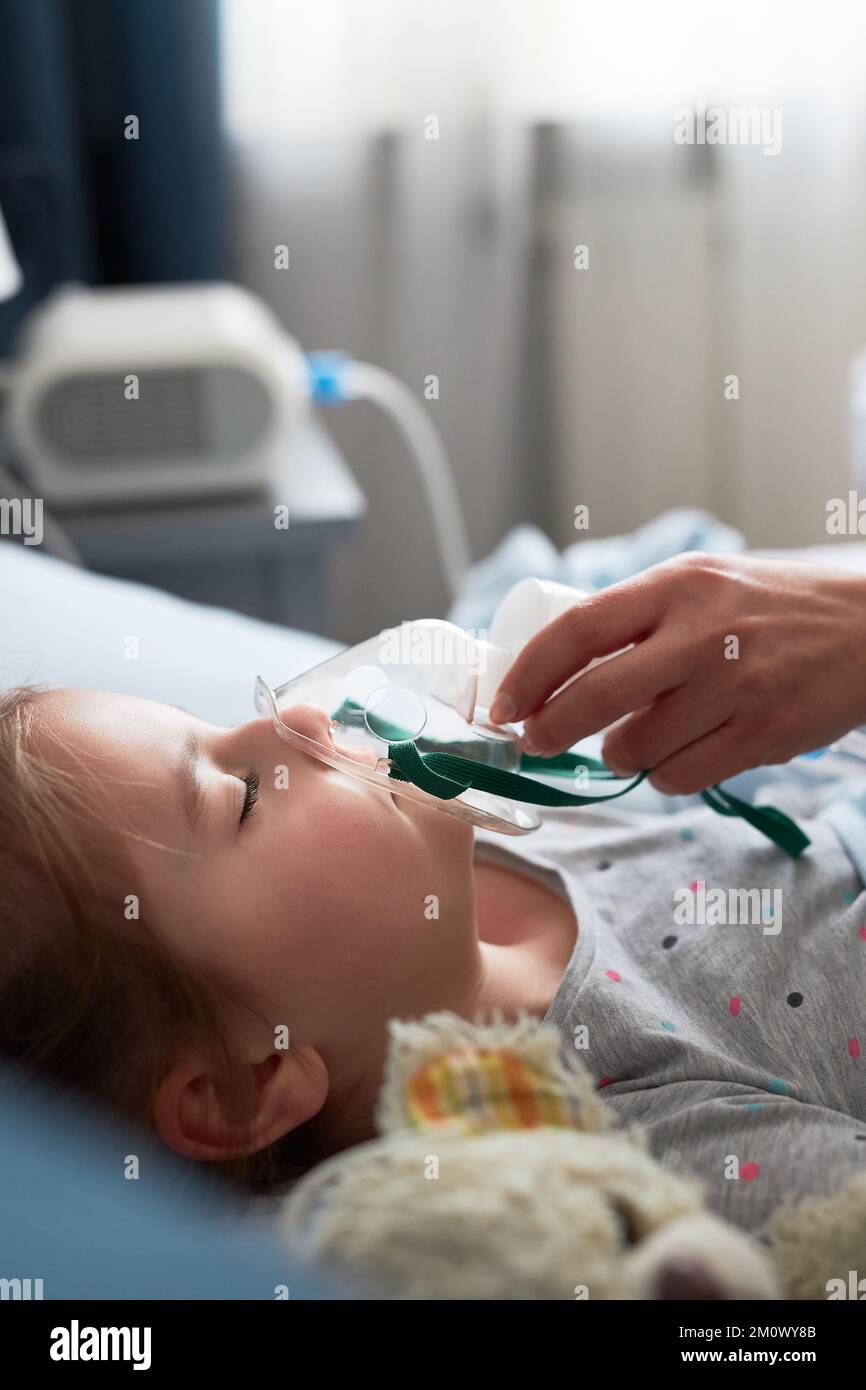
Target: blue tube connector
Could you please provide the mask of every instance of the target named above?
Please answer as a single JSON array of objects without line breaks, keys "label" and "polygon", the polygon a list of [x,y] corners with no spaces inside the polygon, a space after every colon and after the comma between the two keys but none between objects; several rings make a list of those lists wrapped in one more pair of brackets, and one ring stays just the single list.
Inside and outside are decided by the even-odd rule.
[{"label": "blue tube connector", "polygon": [[335,405],[344,403],[351,398],[346,393],[347,370],[352,359],[345,353],[337,351],[320,351],[306,354],[306,360],[309,372],[309,382],[312,401],[317,404],[326,405]]}]

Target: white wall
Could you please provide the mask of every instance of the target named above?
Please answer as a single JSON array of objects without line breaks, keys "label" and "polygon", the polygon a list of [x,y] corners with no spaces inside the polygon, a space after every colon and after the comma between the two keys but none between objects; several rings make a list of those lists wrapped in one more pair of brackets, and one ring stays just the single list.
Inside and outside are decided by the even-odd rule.
[{"label": "white wall", "polygon": [[[573,190],[562,196],[553,221],[560,249],[568,229],[590,248],[590,271],[575,271],[563,254],[547,287],[557,331],[553,351],[557,382],[560,493],[556,521],[559,542],[568,543],[571,509],[577,501],[589,504],[594,535],[630,528],[665,507],[683,503],[705,506],[745,532],[754,546],[795,545],[825,540],[826,501],[849,487],[848,365],[866,340],[866,277],[862,265],[866,212],[864,143],[816,125],[813,113],[788,107],[783,151],[769,158],[756,147],[687,149],[647,138],[638,149],[610,130],[563,136],[573,164]],[[729,373],[739,377],[739,400],[725,399],[724,382]]]},{"label": "white wall", "polygon": [[[236,275],[263,293],[306,347],[341,347],[398,372],[420,395],[428,372],[440,376],[442,398],[429,407],[450,452],[477,557],[486,554],[515,522],[534,519],[562,546],[575,539],[573,507],[588,505],[593,537],[627,530],[672,505],[701,505],[742,529],[756,547],[825,540],[825,502],[848,488],[847,368],[866,340],[866,87],[866,6],[847,0],[756,5],[737,0],[717,10],[680,0],[622,4],[456,0],[323,0],[315,8],[225,0],[227,107],[236,156]],[[443,611],[447,603],[421,492],[391,426],[359,404],[331,418],[333,430],[371,501],[365,539],[340,565],[338,600],[348,638],[366,635],[378,623]],[[756,106],[782,110],[782,151],[767,157],[759,146],[683,147],[673,141],[674,112],[699,98],[717,106]],[[291,271],[273,270],[273,247],[290,244]],[[729,372],[739,376],[740,399],[725,401],[722,383]],[[573,247],[590,247],[590,270],[573,269]],[[440,117],[440,139],[424,138],[430,113]]]}]

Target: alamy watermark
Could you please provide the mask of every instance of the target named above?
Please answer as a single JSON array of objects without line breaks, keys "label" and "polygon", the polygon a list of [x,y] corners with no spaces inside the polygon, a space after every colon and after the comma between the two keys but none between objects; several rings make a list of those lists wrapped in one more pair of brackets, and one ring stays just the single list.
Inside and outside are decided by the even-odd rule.
[{"label": "alamy watermark", "polygon": [[403,621],[399,628],[386,629],[380,634],[378,660],[381,667],[402,666],[435,667],[445,669],[455,667],[470,676],[485,674],[487,667],[488,629],[460,629],[449,623]]},{"label": "alamy watermark", "polygon": [[688,888],[677,889],[674,893],[674,921],[679,925],[760,925],[764,935],[777,935],[782,929],[782,890],[766,888],[707,888],[704,880],[698,880]]},{"label": "alamy watermark", "polygon": [[21,1301],[44,1300],[44,1282],[43,1278],[0,1277],[0,1301]]},{"label": "alamy watermark", "polygon": [[680,145],[739,145],[748,144],[761,146],[764,156],[780,154],[782,147],[782,112],[780,108],[729,108],[707,107],[705,102],[699,100],[694,108],[678,108],[674,114],[674,142]]},{"label": "alamy watermark", "polygon": [[828,1301],[845,1300],[866,1301],[866,1277],[861,1278],[857,1270],[848,1270],[847,1275],[847,1280],[841,1277],[828,1280],[825,1286]]},{"label": "alamy watermark", "polygon": [[145,1326],[83,1326],[74,1318],[69,1326],[59,1325],[51,1330],[50,1358],[54,1361],[130,1361],[134,1371],[151,1369],[152,1328]]},{"label": "alamy watermark", "polygon": [[23,536],[25,545],[41,545],[43,537],[43,499],[26,497],[0,498],[0,536]]},{"label": "alamy watermark", "polygon": [[847,499],[839,498],[829,498],[826,504],[826,530],[828,535],[866,535],[866,498],[861,498],[856,490],[848,490]]}]

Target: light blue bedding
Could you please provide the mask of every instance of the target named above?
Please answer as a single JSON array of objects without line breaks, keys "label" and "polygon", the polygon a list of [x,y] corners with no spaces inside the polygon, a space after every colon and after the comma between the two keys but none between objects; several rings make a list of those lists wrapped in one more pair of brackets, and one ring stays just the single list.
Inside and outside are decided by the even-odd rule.
[{"label": "light blue bedding", "polygon": [[[275,686],[340,650],[340,644],[317,636],[271,625],[229,611],[195,604],[140,585],[91,573],[9,541],[0,543],[0,687],[30,682],[102,688],[182,705],[201,718],[223,725],[235,725],[255,717],[252,686],[258,673]],[[129,637],[138,639],[138,657],[128,657]]]},{"label": "light blue bedding", "polygon": [[605,588],[682,552],[696,550],[717,554],[746,553],[771,557],[813,560],[866,573],[866,541],[839,540],[797,549],[749,550],[745,536],[701,508],[671,508],[629,534],[595,539],[585,536],[559,551],[544,532],[530,523],[510,530],[491,554],[473,566],[465,578],[460,595],[449,612],[450,620],[473,630],[488,627],[498,602],[515,582],[532,575],[591,591]]}]

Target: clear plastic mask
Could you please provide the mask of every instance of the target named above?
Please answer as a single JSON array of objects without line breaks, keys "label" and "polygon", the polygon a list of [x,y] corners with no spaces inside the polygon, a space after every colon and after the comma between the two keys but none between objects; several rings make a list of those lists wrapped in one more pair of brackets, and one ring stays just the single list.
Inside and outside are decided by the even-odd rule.
[{"label": "clear plastic mask", "polygon": [[[272,718],[276,733],[288,744],[353,777],[484,828],[512,835],[526,834],[542,824],[538,808],[472,788],[449,800],[439,799],[411,783],[390,777],[389,743],[412,740],[420,752],[446,751],[511,772],[520,771],[520,725],[491,725],[487,707],[511,659],[511,652],[474,638],[461,628],[440,619],[405,622],[337,655],[273,690],[261,677],[256,678],[255,703],[258,713]],[[330,719],[328,743],[313,740],[292,727],[291,708],[308,704],[325,711]]]}]

